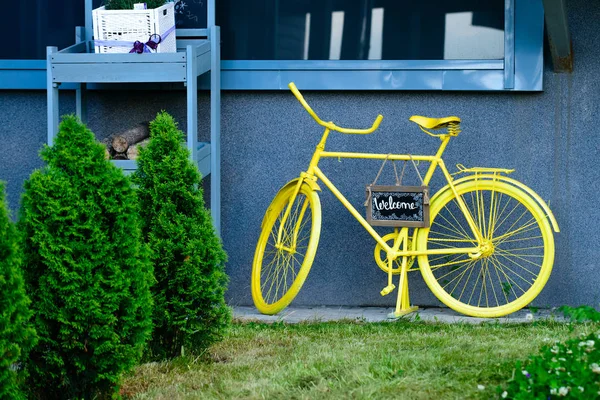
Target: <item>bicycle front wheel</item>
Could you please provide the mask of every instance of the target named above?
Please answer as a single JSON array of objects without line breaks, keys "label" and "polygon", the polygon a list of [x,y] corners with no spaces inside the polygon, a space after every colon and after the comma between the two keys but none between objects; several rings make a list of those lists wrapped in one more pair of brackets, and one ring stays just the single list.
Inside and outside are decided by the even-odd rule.
[{"label": "bicycle front wheel", "polygon": [[[290,202],[297,186],[292,184],[283,188],[276,196],[269,207],[264,218],[262,229],[256,249],[253,264],[251,283],[252,295],[255,305],[261,313],[271,315],[277,313],[290,304],[301,288],[310,270],[315,256],[320,234],[321,224],[321,207],[318,194],[306,184],[302,184],[301,189],[291,205]],[[282,221],[289,206],[290,212],[282,226]]]},{"label": "bicycle front wheel", "polygon": [[[530,303],[540,292],[549,278],[554,260],[554,242],[552,228],[546,216],[535,200],[523,191],[505,182],[486,180],[474,180],[459,185],[455,188],[464,201],[474,221],[484,238],[480,252],[473,254],[449,254],[421,255],[418,259],[420,268],[425,281],[437,298],[449,307],[463,314],[479,317],[500,317],[516,311]],[[421,230],[418,237],[418,249],[423,250],[436,250],[477,247],[478,243],[472,232],[453,192],[449,189],[431,204],[431,228]]]}]

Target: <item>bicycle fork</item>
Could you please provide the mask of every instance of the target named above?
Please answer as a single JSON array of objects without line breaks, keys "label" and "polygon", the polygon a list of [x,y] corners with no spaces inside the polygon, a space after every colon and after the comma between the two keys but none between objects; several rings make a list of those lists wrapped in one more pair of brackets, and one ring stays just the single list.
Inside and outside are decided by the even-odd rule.
[{"label": "bicycle fork", "polygon": [[280,222],[277,239],[275,246],[277,249],[286,251],[292,254],[296,252],[298,234],[306,211],[309,203],[308,201],[304,201],[293,230],[292,237],[286,239],[291,239],[291,242],[288,241],[288,246],[285,246],[282,241],[283,237],[283,231],[291,212],[294,203],[301,189],[302,184],[304,183],[304,179],[299,179],[296,186],[293,194],[290,198],[283,217]]},{"label": "bicycle fork", "polygon": [[321,153],[324,151],[326,142],[330,132],[330,128],[326,127],[322,138],[317,146],[310,163],[307,172],[301,172],[301,173],[293,193],[289,201],[288,205],[280,223],[276,246],[279,249],[285,250],[289,252],[295,252],[297,241],[298,232],[309,202],[304,201],[301,212],[295,227],[292,239],[292,246],[290,247],[283,246],[281,242],[283,234],[283,230],[291,211],[293,205],[298,195],[305,180],[310,179],[314,179],[314,171],[321,157]]}]

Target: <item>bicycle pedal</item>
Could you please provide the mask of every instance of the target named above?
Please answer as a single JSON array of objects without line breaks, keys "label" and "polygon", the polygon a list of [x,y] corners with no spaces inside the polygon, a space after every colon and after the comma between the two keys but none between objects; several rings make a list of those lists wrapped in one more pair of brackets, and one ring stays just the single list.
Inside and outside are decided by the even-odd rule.
[{"label": "bicycle pedal", "polygon": [[385,296],[392,292],[395,288],[396,288],[394,284],[386,286],[383,290],[382,288],[381,293],[380,291],[381,296]]}]

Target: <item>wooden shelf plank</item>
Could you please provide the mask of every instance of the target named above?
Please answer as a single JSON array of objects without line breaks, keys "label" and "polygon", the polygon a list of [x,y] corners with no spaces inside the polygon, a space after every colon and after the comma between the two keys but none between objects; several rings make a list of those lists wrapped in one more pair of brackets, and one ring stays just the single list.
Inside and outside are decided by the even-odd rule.
[{"label": "wooden shelf plank", "polygon": [[120,63],[110,64],[101,63],[85,64],[52,64],[52,71],[53,82],[58,83],[64,82],[91,83],[109,83],[132,82],[186,82],[186,63],[182,62],[178,63],[152,63],[146,63],[124,64]]},{"label": "wooden shelf plank", "polygon": [[[198,168],[203,178],[209,175],[211,172],[210,160],[211,160],[211,142],[197,142],[197,147]],[[126,175],[133,173],[137,168],[137,162],[134,160],[112,160],[113,164],[118,167],[123,169]]]},{"label": "wooden shelf plank", "polygon": [[186,52],[160,53],[145,53],[141,54],[131,53],[117,53],[113,54],[93,53],[66,53],[61,51],[52,55],[51,60],[54,65],[66,63],[71,64],[77,63],[88,64],[111,64],[118,63],[122,64],[155,63],[177,63],[186,62]]}]

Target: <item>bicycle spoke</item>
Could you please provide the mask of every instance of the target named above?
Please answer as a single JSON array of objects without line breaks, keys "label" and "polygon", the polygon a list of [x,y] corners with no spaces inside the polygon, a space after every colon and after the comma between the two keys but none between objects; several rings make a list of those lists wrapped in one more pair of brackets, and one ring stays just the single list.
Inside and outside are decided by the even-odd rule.
[{"label": "bicycle spoke", "polygon": [[478,303],[478,308],[481,304],[482,295],[485,293],[486,305],[487,307],[487,297],[486,278],[485,274],[486,276],[485,261],[487,260],[483,260],[480,272],[482,279],[482,284],[479,296]]},{"label": "bicycle spoke", "polygon": [[[281,215],[280,218],[276,222],[274,226],[274,229],[271,230],[270,235],[270,240],[272,238],[274,243],[277,244],[277,233],[279,228],[277,227],[275,230],[275,226],[278,225],[280,226],[281,224]],[[276,223],[279,222],[279,224]]]},{"label": "bicycle spoke", "polygon": [[539,239],[543,239],[543,236],[539,235],[540,236],[534,236],[523,238],[507,240],[503,240],[502,243],[503,244],[509,243],[522,241]]},{"label": "bicycle spoke", "polygon": [[[302,262],[296,258],[296,256],[292,254],[292,258],[299,264],[300,267],[302,264]],[[297,275],[297,274],[295,270],[296,269],[292,269],[293,277],[292,282],[292,284],[295,279]]]},{"label": "bicycle spoke", "polygon": [[432,269],[435,268],[439,267],[438,266],[436,263],[434,266],[433,262],[443,259],[446,259],[447,262],[451,262],[456,260],[461,257],[465,255],[463,254],[456,254],[453,259],[448,260],[448,257],[449,259],[450,255],[440,255],[436,257],[433,257],[429,259],[429,263]]},{"label": "bicycle spoke", "polygon": [[[500,306],[500,304],[495,290],[495,286],[494,281],[493,281],[491,272],[489,272],[488,275],[490,281],[490,285],[492,289],[492,292],[496,301],[496,306]],[[489,270],[491,262],[488,260],[486,260],[487,265],[486,266]]]},{"label": "bicycle spoke", "polygon": [[[508,257],[500,253],[498,255],[506,259],[512,263],[516,266],[517,266],[524,270],[533,276],[537,278],[538,274],[532,272],[515,261]],[[529,281],[527,279],[523,278],[519,275],[515,273],[511,270],[514,274],[520,277],[521,277],[522,280],[527,281]],[[532,264],[534,265],[541,268],[541,265],[533,263]]]},{"label": "bicycle spoke", "polygon": [[477,206],[478,210],[479,226],[480,231],[483,237],[486,237],[487,227],[486,229],[485,214],[484,196],[481,191],[477,190],[476,193],[477,200],[478,202]]},{"label": "bicycle spoke", "polygon": [[[517,282],[506,273],[505,269],[512,273],[512,274],[520,277],[523,281],[528,282],[528,281],[524,279],[517,274],[510,268],[504,264],[500,263],[500,260],[494,256],[491,257],[496,261],[496,265],[499,269],[505,276],[507,280],[511,282],[520,289],[522,293],[526,292]],[[515,297],[518,297],[515,291]],[[512,287],[513,293],[514,291],[514,287]]]},{"label": "bicycle spoke", "polygon": [[452,293],[456,287],[460,282],[460,280],[470,268],[473,264],[474,263],[470,262],[468,263],[462,267],[460,267],[453,271],[451,271],[443,276],[438,278],[438,280],[443,279],[452,273],[458,272],[461,268],[464,268],[456,277],[449,281],[445,284],[444,288],[452,283],[456,280],[458,279],[457,283],[456,283],[451,292]]},{"label": "bicycle spoke", "polygon": [[[475,240],[473,239],[461,237],[456,237],[458,236],[451,235],[444,233],[439,232],[435,232],[436,235],[447,237],[454,240],[454,241],[465,242],[474,242]],[[432,238],[429,240],[435,240],[438,238]]]},{"label": "bicycle spoke", "polygon": [[[501,211],[497,213],[495,219],[493,230],[491,230],[491,233],[490,237],[491,239],[494,235],[496,231],[502,224],[502,222],[500,223],[496,222],[503,216],[511,201],[511,197],[508,197],[508,199],[505,203]],[[498,209],[500,205],[500,201],[498,204]],[[505,195],[501,194],[502,198]]]},{"label": "bicycle spoke", "polygon": [[[431,242],[434,243],[439,246],[446,248],[456,249],[457,247],[451,244],[452,243],[456,241],[449,242],[432,239]],[[469,242],[471,242],[470,240]]]},{"label": "bicycle spoke", "polygon": [[272,269],[271,273],[270,274],[265,281],[266,282],[270,281],[269,289],[268,290],[266,294],[267,296],[267,301],[271,298],[270,294],[271,294],[273,289],[277,287],[277,281],[278,281],[277,277],[283,261],[283,254],[280,252],[278,255],[277,262]]},{"label": "bicycle spoke", "polygon": [[274,270],[274,268],[269,268],[272,267],[273,267],[274,263],[279,260],[281,253],[279,250],[276,254],[277,254],[277,257],[274,257],[272,261],[264,267],[261,271],[261,273],[264,273],[265,270],[269,270],[272,271],[268,273],[266,280],[268,280],[270,276],[270,274],[272,274]]},{"label": "bicycle spoke", "polygon": [[526,208],[521,215],[516,219],[508,229],[508,232],[502,235],[496,237],[496,241],[500,240],[501,242],[501,239],[506,237],[507,236],[511,236],[520,232],[531,226],[536,226],[536,222],[533,216],[531,219],[518,228],[513,231],[511,231],[512,228],[519,223],[520,220],[529,212]]},{"label": "bicycle spoke", "polygon": [[[457,300],[460,301],[462,298],[472,275],[473,271],[475,270],[475,266],[476,262],[472,260],[469,264],[470,268],[468,268],[469,273],[458,298]],[[453,295],[454,290],[458,285],[457,283],[450,294]],[[457,298],[454,296],[453,296],[453,297]]]},{"label": "bicycle spoke", "polygon": [[513,231],[508,232],[495,238],[495,245],[499,245],[503,243],[507,238],[512,237],[516,235],[538,230],[537,221],[534,220],[533,222],[529,222],[525,225],[518,228]]},{"label": "bicycle spoke", "polygon": [[448,281],[449,280],[442,281],[444,284],[443,288],[445,288],[456,281],[456,282],[450,293],[454,293],[453,292],[461,281],[462,277],[468,272],[472,270],[474,263],[470,262],[459,268],[455,270],[451,271],[442,277],[438,278],[438,280],[444,279],[449,275],[453,273],[459,273],[455,277]]},{"label": "bicycle spoke", "polygon": [[478,193],[474,196],[472,191],[470,194],[470,206],[463,196],[466,207],[470,214],[477,229],[483,234],[481,219],[480,202]]},{"label": "bicycle spoke", "polygon": [[505,257],[513,257],[518,259],[522,261],[541,268],[541,264],[536,263],[523,257],[532,257],[539,258],[544,256],[542,255],[527,255],[529,254],[524,255],[512,253],[508,251],[501,250],[497,250],[497,252]]},{"label": "bicycle spoke", "polygon": [[471,294],[467,302],[467,304],[471,304],[471,300],[475,292],[477,285],[478,282],[480,277],[480,274],[477,274],[477,278],[473,286],[473,288],[471,292]]},{"label": "bicycle spoke", "polygon": [[[465,269],[463,271],[450,281],[446,283],[447,284],[443,286],[444,289],[448,286],[456,281],[456,282],[452,288],[449,293],[452,295],[458,286],[462,281],[462,279],[467,273],[468,271],[469,275],[465,283],[465,285],[468,281],[473,270],[472,265],[468,264],[467,264]],[[463,285],[463,292],[465,286]]]},{"label": "bicycle spoke", "polygon": [[[521,204],[517,202],[517,203],[510,211],[501,221],[496,227],[496,230],[498,230],[508,219],[517,209],[520,205]],[[506,208],[507,208],[509,204],[514,200],[510,198],[509,198],[505,207]]]},{"label": "bicycle spoke", "polygon": [[485,237],[489,239],[491,239],[494,230],[494,226],[496,221],[497,204],[498,200],[496,198],[496,191],[492,190],[490,194],[490,205],[489,218],[487,235]]},{"label": "bicycle spoke", "polygon": [[[490,258],[490,265],[491,263],[493,267],[497,277],[498,277],[498,281],[500,285],[502,281],[502,280],[498,271],[498,269],[494,263],[493,260],[494,262],[493,258]],[[504,290],[501,290],[501,291],[504,295],[507,304],[509,301],[508,296]]]},{"label": "bicycle spoke", "polygon": [[[477,279],[475,279],[475,283],[473,285],[473,290],[471,290],[471,295],[469,296],[469,300],[467,300],[467,304],[471,304],[471,298],[472,300],[474,293],[475,295],[475,290],[477,287],[477,282],[479,282],[479,278],[480,274],[477,274]],[[472,278],[471,277],[471,275],[475,269],[476,268],[473,268],[466,283],[465,282],[465,289],[467,285],[466,284],[469,283],[468,279]],[[464,288],[463,289],[464,291]]]},{"label": "bicycle spoke", "polygon": [[[537,246],[533,246],[518,248],[511,248],[509,252],[522,251],[528,250],[527,251],[534,249],[543,249],[544,247],[543,245],[539,245]],[[505,250],[503,251],[507,251],[509,250]],[[518,254],[521,255],[523,254]]]},{"label": "bicycle spoke", "polygon": [[281,278],[280,277],[278,289],[276,293],[276,298],[277,298],[282,296],[278,296],[279,294],[279,289],[282,289],[282,291],[287,289],[287,274],[291,267],[291,258],[289,253],[285,255],[285,262],[282,267],[282,273],[280,274]]},{"label": "bicycle spoke", "polygon": [[[438,214],[438,217],[439,216],[445,220],[449,225],[453,227],[453,231],[459,235],[465,238],[469,238],[470,236],[467,232],[462,226],[462,225],[458,220],[450,208],[449,207],[445,209],[450,215],[455,222],[457,224],[458,228],[442,214]],[[455,199],[453,199],[453,203],[459,211],[461,210],[458,201]],[[462,215],[462,210],[461,213]]]},{"label": "bicycle spoke", "polygon": [[[274,275],[275,275],[277,271],[277,267],[279,264],[280,259],[281,261],[281,254],[280,251],[277,255],[276,259],[273,260],[278,262],[275,264],[275,268],[271,268],[271,272],[267,275],[267,277],[264,281],[265,284],[268,284],[270,280],[270,285],[268,290],[267,291],[267,301],[275,282]],[[264,287],[260,289],[264,292]]]},{"label": "bicycle spoke", "polygon": [[[469,261],[468,259],[466,260],[462,260],[447,262],[443,264],[435,265],[431,266],[432,270],[436,270],[440,268],[456,265],[464,263]],[[460,256],[463,256],[463,254],[460,254]],[[450,272],[454,272],[455,268],[454,270]]]},{"label": "bicycle spoke", "polygon": [[289,253],[284,253],[284,257],[283,255],[284,260],[283,264],[282,264],[280,272],[278,276],[278,282],[274,298],[276,299],[281,297],[279,294],[281,290],[285,289],[286,285],[287,277],[287,271],[289,270],[290,266],[290,260]]},{"label": "bicycle spoke", "polygon": [[[441,223],[442,222],[435,222],[432,226],[432,228],[440,227],[450,232],[460,236],[455,236],[455,237],[463,239],[467,238],[468,240],[468,235],[467,237],[466,233],[462,232],[455,228],[451,221],[447,219],[444,215],[440,215],[440,216],[450,227]],[[439,234],[441,234],[442,233],[435,231]]]}]

